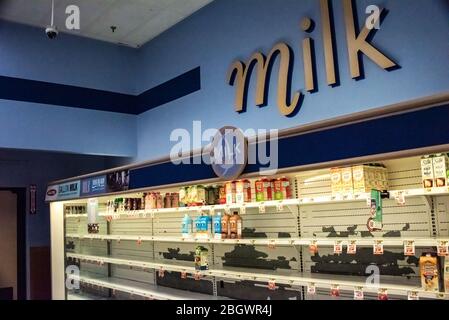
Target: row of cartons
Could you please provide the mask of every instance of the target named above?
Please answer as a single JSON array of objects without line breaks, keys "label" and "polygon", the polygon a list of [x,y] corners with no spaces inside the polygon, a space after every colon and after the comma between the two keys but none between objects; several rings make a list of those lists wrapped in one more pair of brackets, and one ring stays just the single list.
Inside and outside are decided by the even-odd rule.
[{"label": "row of cartons", "polygon": [[371,192],[373,190],[383,191],[388,190],[388,173],[386,168],[381,165],[360,165],[358,166],[331,169],[331,188],[333,197],[345,197],[363,194]]},{"label": "row of cartons", "polygon": [[449,164],[448,154],[437,154],[435,155],[424,156],[421,160],[421,166],[423,186],[425,189],[436,188],[448,187],[449,185],[448,179],[449,169],[448,162]]}]

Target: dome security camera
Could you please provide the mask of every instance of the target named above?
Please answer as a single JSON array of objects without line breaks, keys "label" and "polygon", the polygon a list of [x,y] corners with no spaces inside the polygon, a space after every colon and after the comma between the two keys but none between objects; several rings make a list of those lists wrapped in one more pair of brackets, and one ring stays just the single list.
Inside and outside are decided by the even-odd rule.
[{"label": "dome security camera", "polygon": [[48,38],[51,39],[55,39],[58,35],[58,29],[57,31],[56,27],[52,26],[48,26],[45,31]]}]

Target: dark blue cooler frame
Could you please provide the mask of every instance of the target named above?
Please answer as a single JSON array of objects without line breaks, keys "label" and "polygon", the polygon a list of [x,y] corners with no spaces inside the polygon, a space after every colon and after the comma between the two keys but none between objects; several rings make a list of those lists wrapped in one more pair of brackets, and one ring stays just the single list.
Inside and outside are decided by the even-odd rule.
[{"label": "dark blue cooler frame", "polygon": [[[280,173],[329,167],[333,166],[384,160],[390,158],[408,156],[417,156],[426,153],[445,152],[449,150],[449,93],[387,107],[307,126],[295,128],[281,132],[278,141],[278,167]],[[219,181],[210,165],[203,163],[194,165],[186,164],[175,165],[167,159],[151,163],[147,163],[125,167],[119,170],[130,169],[130,183],[128,192],[146,189],[153,189],[167,186],[184,185],[190,183],[210,181]],[[259,175],[259,170],[265,167],[260,163],[248,164],[242,176],[249,177]],[[250,139],[249,152],[255,152],[259,145]],[[107,171],[89,175],[77,179],[95,176],[107,173]],[[70,181],[76,179],[69,179],[53,183],[54,184]],[[192,155],[191,164],[194,158],[202,155]]]}]

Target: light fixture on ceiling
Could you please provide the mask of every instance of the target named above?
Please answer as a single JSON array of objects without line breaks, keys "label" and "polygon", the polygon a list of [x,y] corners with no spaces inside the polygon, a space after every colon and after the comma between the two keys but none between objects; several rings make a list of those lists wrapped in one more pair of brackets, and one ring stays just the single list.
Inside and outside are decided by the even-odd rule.
[{"label": "light fixture on ceiling", "polygon": [[48,38],[51,39],[55,39],[58,35],[58,31],[55,25],[54,24],[54,0],[52,0],[51,20],[51,25],[47,27],[45,31]]}]

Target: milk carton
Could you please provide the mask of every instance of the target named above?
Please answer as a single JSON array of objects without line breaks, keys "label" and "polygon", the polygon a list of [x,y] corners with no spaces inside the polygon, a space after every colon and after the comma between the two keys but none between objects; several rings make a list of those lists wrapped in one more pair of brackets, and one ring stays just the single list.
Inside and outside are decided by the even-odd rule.
[{"label": "milk carton", "polygon": [[430,156],[426,156],[421,159],[421,168],[422,174],[423,188],[428,189],[434,187],[434,177],[433,160]]},{"label": "milk carton", "polygon": [[449,184],[448,185],[447,173],[449,168],[448,163],[448,156],[445,154],[438,154],[433,157],[434,184],[434,187],[447,187]]},{"label": "milk carton", "polygon": [[372,187],[371,182],[369,178],[369,174],[370,166],[361,165],[359,166],[355,166],[352,168],[353,182],[353,186],[354,194],[359,195],[365,193],[370,192]]},{"label": "milk carton", "polygon": [[342,192],[343,196],[347,196],[351,197],[354,193],[353,180],[352,168],[351,167],[341,168],[341,170]]},{"label": "milk carton", "polygon": [[342,186],[341,173],[341,169],[339,168],[332,168],[331,171],[330,176],[331,174],[331,184],[332,196],[335,197],[341,197],[342,193]]}]

